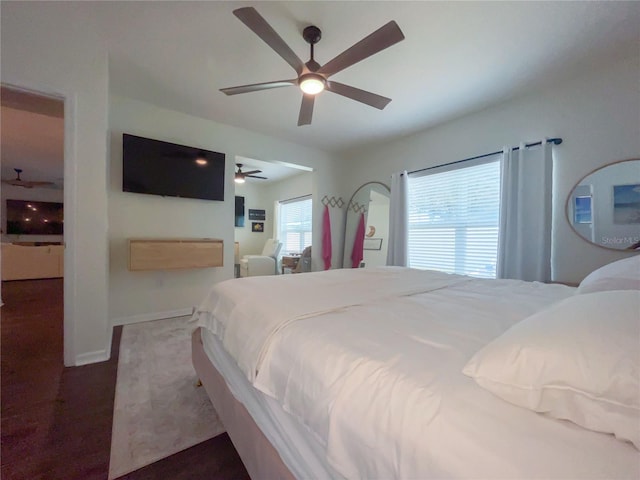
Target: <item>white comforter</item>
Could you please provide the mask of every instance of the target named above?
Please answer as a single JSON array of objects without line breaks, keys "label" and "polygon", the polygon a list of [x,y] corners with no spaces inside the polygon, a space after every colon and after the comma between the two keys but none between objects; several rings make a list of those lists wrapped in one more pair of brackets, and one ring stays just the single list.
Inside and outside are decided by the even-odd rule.
[{"label": "white comforter", "polygon": [[[243,280],[220,284],[194,315],[200,324],[217,332],[255,387],[277,399],[285,409],[300,419],[326,448],[329,464],[347,478],[613,478],[636,477],[640,474],[639,452],[609,435],[594,433],[567,422],[557,421],[511,405],[486,392],[461,373],[464,364],[481,347],[526,316],[573,293],[569,287],[514,281],[490,281],[405,269],[383,268],[337,271],[272,278],[259,281]],[[279,316],[278,305],[285,314]]]},{"label": "white comforter", "polygon": [[236,360],[241,369],[250,381],[254,380],[271,337],[279,330],[294,321],[319,315],[351,306],[365,304],[374,300],[381,300],[435,290],[451,285],[469,281],[468,277],[396,267],[383,267],[368,269],[342,269],[298,275],[250,277],[217,283],[193,315],[199,325],[209,329],[222,338],[224,347]]}]

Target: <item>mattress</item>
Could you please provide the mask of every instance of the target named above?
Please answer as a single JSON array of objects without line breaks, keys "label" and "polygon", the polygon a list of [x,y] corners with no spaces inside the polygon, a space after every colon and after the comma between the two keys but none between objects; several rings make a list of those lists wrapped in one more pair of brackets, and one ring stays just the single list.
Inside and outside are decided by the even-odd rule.
[{"label": "mattress", "polygon": [[327,463],[324,449],[309,430],[292,416],[284,411],[273,398],[268,396],[252,387],[248,381],[240,371],[234,361],[224,349],[220,341],[212,332],[202,329],[202,339],[204,350],[212,364],[224,378],[233,396],[242,403],[271,444],[275,447],[284,463],[294,476],[299,479],[334,479],[339,480],[343,478]]},{"label": "mattress", "polygon": [[290,463],[306,463],[310,458],[323,468],[323,477],[296,465],[297,478],[513,478],[640,478],[640,454],[633,446],[606,434],[598,433],[515,406],[496,397],[462,374],[463,366],[474,353],[520,320],[575,293],[571,287],[510,280],[488,280],[386,267],[369,271],[342,271],[307,274],[295,284],[286,279],[243,280],[219,283],[193,316],[197,323],[215,333],[229,358],[231,366],[247,389],[238,392],[238,396],[259,394],[271,417],[293,419],[294,429],[258,418],[264,425],[263,431],[282,429],[289,436],[296,430],[309,447],[307,453],[290,452]]}]

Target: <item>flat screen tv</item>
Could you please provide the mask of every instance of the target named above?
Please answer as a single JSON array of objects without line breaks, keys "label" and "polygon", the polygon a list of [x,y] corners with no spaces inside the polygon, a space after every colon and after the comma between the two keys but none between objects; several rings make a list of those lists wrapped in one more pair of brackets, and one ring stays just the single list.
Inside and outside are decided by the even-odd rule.
[{"label": "flat screen tv", "polygon": [[123,191],[166,196],[224,201],[225,165],[225,154],[136,136],[123,133]]},{"label": "flat screen tv", "polygon": [[245,200],[243,196],[235,196],[235,227],[244,227],[245,221],[245,215],[244,200]]},{"label": "flat screen tv", "polygon": [[63,235],[63,203],[38,201],[18,200],[6,199],[7,215],[7,234],[22,235]]}]

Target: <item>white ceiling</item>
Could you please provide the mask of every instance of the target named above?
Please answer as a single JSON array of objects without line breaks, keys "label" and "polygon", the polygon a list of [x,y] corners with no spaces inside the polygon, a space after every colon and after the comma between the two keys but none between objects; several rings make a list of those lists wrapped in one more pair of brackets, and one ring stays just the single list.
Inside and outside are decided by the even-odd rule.
[{"label": "white ceiling", "polygon": [[62,188],[64,172],[63,168],[64,148],[64,122],[62,117],[14,108],[2,105],[0,120],[2,127],[0,133],[1,165],[1,180],[16,179],[15,168],[23,169],[20,179],[30,181],[50,181],[55,183],[50,188]]},{"label": "white ceiling", "polygon": [[[86,18],[87,27],[101,34],[109,50],[110,88],[113,93],[146,101],[159,106],[278,137],[296,143],[335,152],[403,136],[486,107],[562,79],[571,77],[640,52],[640,2],[448,2],[354,1],[242,2],[131,1],[127,2],[59,2],[55,8],[72,8]],[[324,34],[314,53],[321,65],[392,19],[397,22],[407,39],[335,75],[334,79],[393,99],[383,112],[326,91],[316,101],[312,125],[297,127],[301,93],[295,86],[234,96],[223,95],[220,88],[296,77],[291,67],[232,14],[233,9],[253,5],[304,62],[309,58],[308,46],[300,35],[303,28],[314,23]],[[8,137],[20,144],[42,150],[52,134],[33,136],[19,113],[11,112],[23,131],[7,131],[3,107],[2,151],[3,179],[9,166],[8,159],[17,156],[6,143]],[[29,179],[28,159],[44,156],[38,151],[20,155],[25,179],[39,180],[35,175]],[[48,147],[61,159],[60,142],[57,147]],[[245,161],[249,165],[263,169],[270,167]],[[49,126],[48,132],[58,131],[58,127]],[[55,177],[62,177],[62,167]],[[278,177],[278,172],[264,176]]]},{"label": "white ceiling", "polygon": [[246,172],[254,170],[260,170],[260,173],[254,174],[265,177],[267,179],[257,179],[249,177],[245,179],[249,183],[264,184],[276,182],[303,173],[313,171],[309,168],[283,163],[277,163],[237,156],[235,161],[242,165],[242,171]]},{"label": "white ceiling", "polygon": [[[336,151],[411,133],[482,108],[552,82],[638,52],[640,40],[640,2],[401,2],[397,1],[179,2],[88,2],[83,6],[92,14],[110,49],[110,88],[114,92],[158,105],[330,151]],[[297,127],[301,93],[295,86],[226,97],[219,88],[295,78],[293,69],[231,13],[235,8],[253,5],[304,62],[309,58],[308,46],[301,36],[302,28],[313,23],[323,31],[323,38],[315,47],[315,60],[323,64],[392,19],[397,22],[407,39],[335,75],[332,79],[393,99],[383,112],[326,91],[316,99],[312,125]]]}]

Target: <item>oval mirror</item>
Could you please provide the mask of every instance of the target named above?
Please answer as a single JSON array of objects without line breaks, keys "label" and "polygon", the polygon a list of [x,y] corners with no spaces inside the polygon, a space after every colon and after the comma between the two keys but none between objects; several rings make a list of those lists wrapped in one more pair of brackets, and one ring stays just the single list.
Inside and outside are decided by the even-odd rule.
[{"label": "oval mirror", "polygon": [[609,164],[592,172],[579,181],[568,196],[566,208],[567,218],[574,231],[583,238],[590,242],[603,247],[618,250],[640,250],[640,159],[629,159]]},{"label": "oval mirror", "polygon": [[389,230],[389,213],[390,191],[388,186],[380,182],[368,182],[358,188],[349,200],[345,222],[345,230],[343,268],[354,268],[386,265],[387,250]]}]

